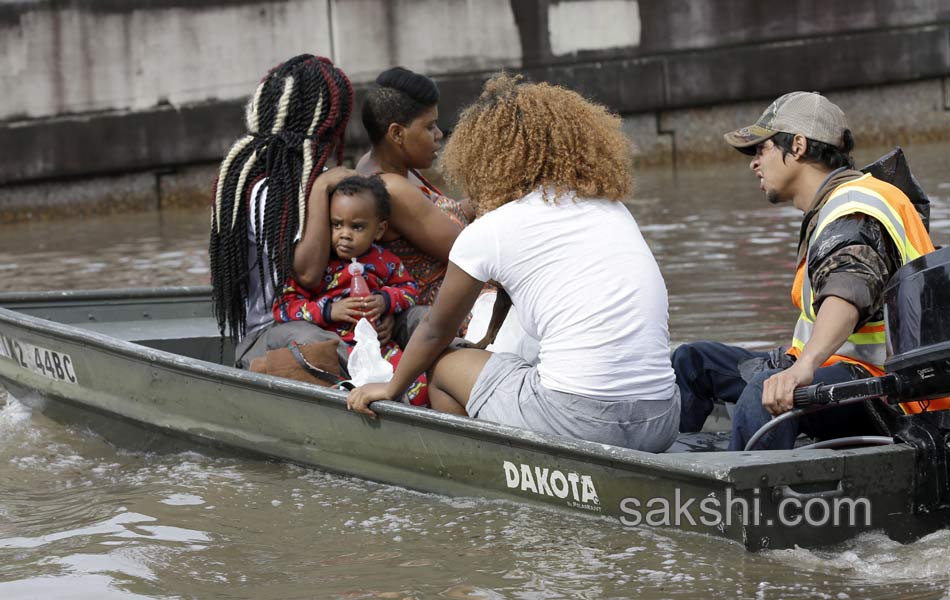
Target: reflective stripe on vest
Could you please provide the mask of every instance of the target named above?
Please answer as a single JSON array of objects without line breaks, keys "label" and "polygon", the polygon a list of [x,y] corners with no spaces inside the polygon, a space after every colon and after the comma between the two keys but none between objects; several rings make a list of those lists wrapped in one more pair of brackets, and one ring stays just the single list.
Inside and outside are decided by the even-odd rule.
[{"label": "reflective stripe on vest", "polygon": [[[927,244],[918,249],[910,241],[901,211],[876,190],[869,186],[879,182],[869,180],[870,176],[866,175],[856,180],[839,186],[831,195],[817,216],[817,224],[811,236],[805,258],[800,268],[804,270],[802,277],[801,295],[795,304],[802,310],[794,331],[792,346],[800,352],[811,337],[816,316],[814,310],[814,295],[808,271],[808,263],[812,250],[821,231],[833,221],[849,214],[860,213],[868,215],[883,225],[901,255],[901,265],[934,249],[925,235]],[[856,332],[850,335],[844,344],[836,351],[834,355],[871,367],[871,371],[882,372],[886,356],[885,343],[885,329],[883,321],[868,322]],[[909,204],[905,196],[891,200],[896,204],[902,202]],[[916,222],[907,225],[923,227],[918,217]],[[861,185],[862,181],[870,185]]]},{"label": "reflective stripe on vest", "polygon": [[[835,355],[852,359],[867,366],[872,366],[871,372],[883,371],[883,364],[886,357],[885,344],[885,332],[883,322],[870,322],[848,337],[847,341],[836,351]],[[811,336],[814,326],[814,321],[810,320],[802,315],[796,324],[793,335],[793,347],[801,351]]]}]

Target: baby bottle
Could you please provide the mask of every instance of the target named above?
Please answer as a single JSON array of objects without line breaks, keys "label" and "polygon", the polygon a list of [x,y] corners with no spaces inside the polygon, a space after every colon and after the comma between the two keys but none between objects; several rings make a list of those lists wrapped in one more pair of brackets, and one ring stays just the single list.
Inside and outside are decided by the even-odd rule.
[{"label": "baby bottle", "polygon": [[362,264],[360,264],[355,257],[351,259],[351,263],[346,267],[351,275],[350,292],[349,296],[352,298],[360,298],[367,297],[371,295],[367,282],[363,276],[364,268]]}]

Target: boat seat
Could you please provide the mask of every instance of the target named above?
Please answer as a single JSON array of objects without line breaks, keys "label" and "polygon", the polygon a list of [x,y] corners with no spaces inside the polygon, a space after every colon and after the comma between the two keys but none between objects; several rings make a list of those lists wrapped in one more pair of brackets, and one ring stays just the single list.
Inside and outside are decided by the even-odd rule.
[{"label": "boat seat", "polygon": [[118,321],[102,322],[92,321],[75,324],[85,329],[152,348],[220,364],[233,364],[233,342],[225,340],[223,348],[215,319],[207,317],[185,317],[183,318],[139,319],[131,321]]}]

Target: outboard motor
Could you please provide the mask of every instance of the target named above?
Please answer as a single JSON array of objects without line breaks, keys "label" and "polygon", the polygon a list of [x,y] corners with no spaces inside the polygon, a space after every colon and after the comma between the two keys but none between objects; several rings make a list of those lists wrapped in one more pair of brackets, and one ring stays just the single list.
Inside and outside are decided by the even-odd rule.
[{"label": "outboard motor", "polygon": [[950,395],[950,246],[921,257],[907,264],[897,271],[884,290],[884,309],[887,356],[884,369],[890,374],[897,375],[901,382],[900,397],[908,399],[926,399]]},{"label": "outboard motor", "polygon": [[920,413],[895,416],[890,423],[894,438],[913,447],[916,451],[914,486],[915,512],[925,513],[950,507],[950,410],[933,410],[927,400],[950,396],[950,246],[921,257],[902,266],[887,285],[884,295],[887,358],[884,365],[887,375],[831,385],[821,384],[799,388],[795,393],[795,406],[802,410],[813,410],[818,406],[883,398],[888,404],[919,402]]},{"label": "outboard motor", "polygon": [[882,398],[893,404],[950,396],[950,246],[923,256],[904,265],[895,274],[885,289],[884,300],[887,358],[884,365],[887,375],[837,384],[820,384],[799,388],[795,393],[795,406],[836,403],[846,400]]},{"label": "outboard motor", "polygon": [[900,381],[896,399],[918,399],[921,413],[898,417],[894,433],[895,438],[914,447],[917,454],[915,465],[915,511],[928,512],[950,506],[950,410],[929,411],[928,399],[950,396],[950,248],[944,248],[910,262],[898,270],[884,291],[887,356],[885,370]]}]

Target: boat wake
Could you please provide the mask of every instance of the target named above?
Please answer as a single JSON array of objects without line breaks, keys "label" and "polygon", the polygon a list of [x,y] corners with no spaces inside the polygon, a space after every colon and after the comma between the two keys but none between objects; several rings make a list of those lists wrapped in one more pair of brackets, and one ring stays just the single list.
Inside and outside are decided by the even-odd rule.
[{"label": "boat wake", "polygon": [[860,535],[842,546],[824,551],[801,549],[777,550],[767,553],[787,564],[794,564],[796,569],[832,574],[869,583],[930,582],[945,581],[950,593],[950,564],[946,560],[946,550],[950,545],[950,528],[937,531],[909,544],[901,544],[880,533],[868,533]]}]

